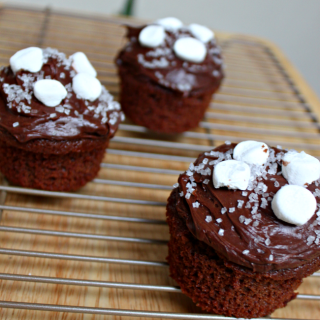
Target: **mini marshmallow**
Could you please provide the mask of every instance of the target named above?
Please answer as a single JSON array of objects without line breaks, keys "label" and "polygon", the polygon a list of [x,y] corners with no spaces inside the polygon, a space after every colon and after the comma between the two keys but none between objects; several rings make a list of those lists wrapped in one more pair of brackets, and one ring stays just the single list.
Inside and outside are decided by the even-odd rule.
[{"label": "mini marshmallow", "polygon": [[190,61],[190,62],[199,63],[203,62],[206,56],[207,52],[206,46],[200,41],[197,39],[190,37],[185,37],[177,40],[174,44],[173,49],[176,55],[183,60]]},{"label": "mini marshmallow", "polygon": [[72,66],[76,71],[78,73],[86,73],[94,77],[98,76],[96,71],[88,59],[86,55],[82,52],[77,52],[72,55],[69,57],[73,60],[72,65]]},{"label": "mini marshmallow", "polygon": [[314,157],[303,152],[300,153],[296,152],[289,152],[284,155],[282,165],[282,173],[283,175],[291,185],[305,186],[320,178],[320,164],[319,160]]},{"label": "mini marshmallow", "polygon": [[166,31],[175,31],[182,27],[183,25],[183,23],[178,19],[174,17],[165,17],[167,18],[160,19],[156,21],[155,22],[155,23],[160,25],[164,27]]},{"label": "mini marshmallow", "polygon": [[300,226],[304,224],[314,215],[317,205],[316,200],[312,193],[308,190],[303,187],[295,185],[286,185],[281,188],[275,195],[271,203],[272,209],[277,218],[284,221],[295,225]]},{"label": "mini marshmallow", "polygon": [[245,163],[240,161],[234,160],[227,160],[219,163],[214,167],[213,176],[213,183],[215,188],[226,187],[230,189],[236,189],[245,190],[248,186],[249,181],[250,177],[250,167]]},{"label": "mini marshmallow", "polygon": [[214,38],[214,33],[208,28],[204,26],[197,24],[190,24],[188,28],[192,35],[202,42],[205,43],[207,43],[208,42]]},{"label": "mini marshmallow", "polygon": [[45,105],[49,107],[54,107],[60,104],[63,99],[67,96],[67,91],[65,88],[59,81],[50,79],[43,79],[36,82],[35,81],[34,88],[34,93],[35,97]]},{"label": "mini marshmallow", "polygon": [[72,87],[74,92],[80,97],[87,100],[93,101],[97,99],[101,94],[102,88],[100,81],[91,75],[90,75],[86,73],[78,73],[72,80]]},{"label": "mini marshmallow", "polygon": [[147,47],[154,48],[160,45],[164,42],[165,36],[165,30],[163,26],[157,25],[150,25],[141,30],[141,31],[139,35],[139,41],[141,45]]},{"label": "mini marshmallow", "polygon": [[42,67],[43,63],[43,50],[37,47],[30,47],[16,52],[10,59],[10,65],[13,72],[15,73],[20,70],[24,70],[35,73],[40,71]]},{"label": "mini marshmallow", "polygon": [[234,149],[233,154],[233,158],[237,160],[247,162],[245,163],[252,164],[261,165],[265,164],[268,158],[269,154],[269,149],[266,143],[260,142],[248,140],[249,141],[244,141],[239,143]]}]

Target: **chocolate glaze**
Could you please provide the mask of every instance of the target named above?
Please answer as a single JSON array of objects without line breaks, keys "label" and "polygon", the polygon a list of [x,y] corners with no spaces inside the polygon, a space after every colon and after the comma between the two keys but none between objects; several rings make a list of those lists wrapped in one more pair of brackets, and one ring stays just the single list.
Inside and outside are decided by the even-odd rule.
[{"label": "chocolate glaze", "polygon": [[[246,218],[252,218],[251,209],[245,208],[249,195],[255,191],[248,191],[248,196],[243,196],[241,190],[229,190],[225,188],[215,189],[212,182],[212,174],[205,176],[198,173],[193,174],[197,185],[190,199],[180,198],[177,203],[177,211],[194,237],[212,247],[220,257],[239,265],[247,267],[256,272],[262,272],[297,267],[316,257],[320,256],[320,245],[314,242],[307,244],[309,236],[317,238],[316,232],[320,232],[320,220],[315,213],[307,223],[301,226],[295,226],[278,219],[271,210],[271,200],[265,209],[259,206],[258,213],[262,214],[258,220],[260,225],[253,227],[252,222],[247,225],[240,223],[239,218],[242,214]],[[280,188],[289,182],[281,175],[273,175],[267,174],[267,180],[261,180],[268,188],[267,192],[276,193]],[[186,185],[190,177],[185,173],[179,176],[179,191],[183,191],[185,196],[187,189]],[[225,152],[234,148],[236,144],[218,146],[214,151]],[[199,165],[205,157],[210,161],[218,158],[209,155],[201,154],[194,164]],[[235,211],[231,213],[228,211],[224,214],[220,214],[223,207],[229,208],[234,207]],[[306,188],[314,193],[318,187],[313,183]],[[237,208],[238,200],[245,200],[242,209]],[[200,202],[200,207],[195,209],[192,205],[196,201]],[[223,236],[217,234],[221,228],[225,231]],[[272,147],[276,154],[284,151]],[[206,222],[207,215],[212,217],[212,222]],[[212,170],[214,166],[207,164],[204,169],[208,167]],[[223,219],[220,224],[215,221],[219,218]],[[316,196],[317,203],[320,204],[320,197]],[[208,184],[202,183],[206,179],[210,180]],[[280,160],[277,171],[281,171]],[[279,187],[275,187],[275,181],[279,182]],[[249,250],[249,254],[244,254],[243,250]],[[270,244],[265,243],[269,237]],[[270,255],[274,257],[270,262]]]},{"label": "chocolate glaze", "polygon": [[[70,140],[77,140],[85,138],[93,139],[110,138],[114,135],[123,116],[118,102],[113,101],[113,98],[103,86],[102,95],[92,102],[80,98],[76,96],[72,89],[72,78],[77,74],[71,65],[72,61],[56,50],[48,48],[44,50],[45,62],[39,72],[33,73],[21,70],[14,74],[10,67],[3,68],[0,73],[0,127],[9,133],[21,143],[37,139],[45,139],[53,141]],[[60,81],[68,89],[68,96],[56,107],[48,107],[35,98],[33,91],[33,82],[43,78],[48,78]],[[19,90],[24,92],[17,101],[11,99],[10,95],[17,95]],[[20,124],[15,127],[12,125],[16,122]],[[7,92],[9,87],[11,92]],[[52,117],[54,113],[56,116]]]},{"label": "chocolate glaze", "polygon": [[129,41],[125,47],[119,54],[116,60],[118,66],[123,65],[133,74],[137,77],[150,79],[153,82],[171,90],[182,93],[185,96],[195,93],[200,93],[210,91],[212,87],[218,87],[224,76],[223,71],[223,62],[221,57],[220,50],[214,39],[205,44],[207,48],[207,54],[205,60],[201,63],[195,63],[184,61],[177,57],[172,49],[173,45],[178,38],[187,36],[194,37],[186,28],[182,28],[174,32],[166,31],[166,37],[164,43],[156,48],[149,48],[141,46],[138,39],[140,32],[145,26],[137,27],[127,26],[127,37]]}]

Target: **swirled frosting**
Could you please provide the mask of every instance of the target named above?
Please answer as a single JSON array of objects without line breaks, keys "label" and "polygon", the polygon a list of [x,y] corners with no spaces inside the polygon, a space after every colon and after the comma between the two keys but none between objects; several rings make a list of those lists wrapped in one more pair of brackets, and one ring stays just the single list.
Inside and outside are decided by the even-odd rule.
[{"label": "swirled frosting", "polygon": [[[58,141],[65,140],[75,140],[84,138],[97,139],[104,137],[111,138],[115,133],[121,120],[124,116],[119,105],[104,87],[100,96],[94,101],[85,100],[76,95],[72,88],[72,78],[77,74],[71,65],[72,63],[72,58],[66,58],[64,54],[54,49],[48,48],[43,50],[44,60],[43,66],[39,72],[33,73],[22,70],[14,73],[10,67],[1,68],[0,77],[0,127],[4,129],[22,143],[37,139],[45,139]],[[40,102],[34,95],[33,87],[35,82],[42,79],[53,79],[62,83],[68,91],[67,97],[56,107],[49,107]]]},{"label": "swirled frosting", "polygon": [[125,67],[133,74],[138,77],[145,77],[155,83],[172,90],[181,92],[186,96],[195,91],[200,92],[208,91],[219,86],[223,78],[223,63],[220,49],[217,45],[215,39],[213,39],[206,43],[207,53],[203,62],[199,63],[188,62],[181,59],[176,56],[173,50],[173,46],[177,39],[185,37],[194,37],[189,30],[185,26],[174,31],[165,30],[165,38],[164,43],[155,48],[150,48],[142,46],[139,42],[139,35],[141,31],[145,26],[136,28],[136,27],[127,26],[127,37],[129,41],[125,47],[119,54],[116,60],[117,65]]},{"label": "swirled frosting", "polygon": [[288,183],[281,173],[282,158],[286,151],[275,148],[270,148],[270,155],[265,166],[251,166],[252,178],[247,191],[231,190],[226,187],[215,189],[212,182],[212,171],[217,163],[232,158],[232,154],[235,144],[225,144],[210,152],[201,154],[194,164],[184,173],[180,175],[178,182],[180,195],[177,205],[177,211],[194,237],[212,247],[219,255],[227,260],[251,269],[256,272],[293,268],[301,265],[320,255],[320,193],[319,180],[308,185],[307,189],[311,191],[317,200],[317,210],[309,221],[301,226],[294,226],[278,219],[274,214],[271,208],[271,202],[275,194],[280,188]]}]

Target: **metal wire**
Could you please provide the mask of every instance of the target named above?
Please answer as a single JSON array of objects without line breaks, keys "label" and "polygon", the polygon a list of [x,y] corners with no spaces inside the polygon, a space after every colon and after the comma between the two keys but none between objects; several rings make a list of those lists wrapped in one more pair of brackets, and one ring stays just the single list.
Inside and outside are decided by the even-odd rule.
[{"label": "metal wire", "polygon": [[54,210],[41,209],[15,206],[0,205],[0,210],[7,210],[25,212],[40,214],[46,214],[50,215],[83,218],[90,219],[107,220],[125,222],[146,223],[151,224],[155,224],[166,225],[166,222],[162,220],[153,219],[126,217],[95,214],[83,213],[77,212],[73,212]]},{"label": "metal wire", "polygon": [[[186,170],[189,163],[195,160],[188,155],[208,150],[218,141],[228,140],[237,142],[246,139],[248,134],[255,135],[277,135],[285,138],[284,142],[273,140],[264,140],[267,144],[274,145],[282,144],[287,147],[298,148],[306,148],[319,151],[320,147],[316,144],[295,142],[294,138],[319,140],[319,132],[296,132],[293,128],[320,129],[316,116],[308,106],[304,98],[270,50],[266,50],[267,59],[252,55],[248,56],[244,53],[238,52],[236,56],[225,51],[229,61],[228,78],[225,85],[215,97],[216,102],[210,106],[203,122],[199,126],[202,131],[188,131],[174,139],[168,136],[153,134],[143,127],[125,123],[120,126],[122,136],[115,136],[111,143],[111,148],[107,150],[107,154],[128,157],[135,157],[143,159],[154,159],[169,162],[183,162]],[[0,301],[0,307],[30,310],[125,316],[182,319],[225,320],[234,318],[213,315],[113,309],[17,302]],[[17,281],[61,285],[67,285],[151,291],[174,293],[182,293],[179,287],[120,282],[100,281],[84,279],[68,279],[62,278],[0,273],[0,279],[6,281]],[[82,255],[0,248],[0,254],[21,257],[31,257],[41,259],[55,259],[72,261],[116,264],[133,266],[156,267],[169,267],[165,261],[138,260]],[[36,228],[26,228],[2,225],[0,232],[38,235],[46,237],[65,237],[69,238],[124,242],[155,245],[166,245],[165,240],[113,236],[78,232],[69,232]],[[1,194],[12,193],[66,199],[73,199],[122,203],[129,205],[136,205],[165,207],[166,203],[157,201],[111,197],[78,193],[54,192],[14,187],[3,184],[0,188]],[[62,210],[52,210],[0,204],[0,209],[21,214],[25,213],[100,220],[161,225],[166,225],[165,220],[77,212]],[[100,30],[88,53],[95,61],[95,66],[101,68],[100,76],[109,78],[103,82],[116,91],[114,67],[110,57],[116,52],[108,48],[108,45],[116,46],[118,37],[107,34],[104,30]],[[107,169],[157,174],[177,177],[183,170],[178,170],[113,163],[102,163],[101,167]],[[98,178],[93,180],[94,184],[111,185],[132,188],[143,188],[157,190],[171,190],[172,186],[154,183],[134,182]],[[49,25],[52,13],[48,8],[39,27],[42,31],[37,41],[39,46],[43,44]],[[78,43],[79,48],[89,49],[83,43],[83,39],[68,33],[59,43],[68,44],[71,39]],[[285,126],[289,128],[285,131],[273,129],[249,128],[246,123]],[[280,69],[283,79],[272,80],[272,90],[268,91],[259,72],[274,79]],[[125,149],[130,146],[158,147],[157,153]],[[9,44],[13,48],[20,48],[21,44],[16,36],[14,39],[0,40],[1,44]],[[296,299],[320,301],[320,295],[299,294]],[[243,122],[244,126],[209,122],[210,119]],[[105,55],[93,46],[101,46],[101,42],[110,59],[106,62]],[[115,18],[108,20],[116,24],[122,23],[127,20]],[[5,56],[12,54],[11,49],[2,48]],[[83,28],[84,38],[90,38],[90,32]],[[241,42],[251,47],[255,45],[265,49],[263,45]],[[253,60],[257,61],[257,69],[251,66]],[[312,274],[315,279],[320,277],[320,272]],[[7,63],[7,59],[0,57],[0,62]],[[65,27],[61,25],[60,32],[64,31]],[[241,88],[243,82],[247,84],[245,88]],[[169,149],[165,155],[162,149]],[[220,134],[227,130],[230,134]],[[276,119],[276,117],[284,117],[287,119]],[[188,151],[187,156],[181,155]],[[237,43],[236,39],[231,43]],[[211,130],[215,130],[214,135]]]},{"label": "metal wire", "polygon": [[165,262],[149,261],[126,259],[99,257],[79,255],[63,254],[44,252],[22,250],[8,249],[0,248],[0,254],[4,254],[9,255],[30,257],[54,259],[69,260],[86,262],[109,263],[119,264],[148,266],[159,267],[166,267],[169,265]]},{"label": "metal wire", "polygon": [[51,230],[34,229],[26,228],[14,227],[4,226],[0,226],[0,232],[11,232],[31,234],[50,236],[77,238],[96,240],[112,241],[140,243],[151,244],[163,245],[167,244],[167,241],[163,240],[149,239],[126,237],[111,236],[92,234],[80,233],[70,232],[66,232]]},{"label": "metal wire", "polygon": [[39,196],[43,196],[61,198],[68,198],[88,200],[101,201],[106,201],[119,203],[136,204],[142,205],[159,206],[164,206],[167,204],[163,202],[152,201],[121,198],[108,197],[102,196],[98,196],[83,194],[63,192],[48,191],[24,188],[20,187],[0,186],[0,190],[22,194],[34,195]]},{"label": "metal wire", "polygon": [[[90,314],[109,315],[124,316],[154,318],[186,319],[191,320],[237,320],[237,318],[227,317],[212,315],[198,314],[176,313],[165,312],[145,311],[128,310],[86,307],[71,306],[57,305],[43,304],[33,303],[11,302],[7,301],[0,301],[0,308],[10,308],[30,310],[61,312],[75,313]],[[283,319],[278,319],[272,318],[275,320],[285,320]],[[288,320],[297,320],[295,319],[285,319]],[[253,320],[260,320],[258,319],[250,319]]]}]

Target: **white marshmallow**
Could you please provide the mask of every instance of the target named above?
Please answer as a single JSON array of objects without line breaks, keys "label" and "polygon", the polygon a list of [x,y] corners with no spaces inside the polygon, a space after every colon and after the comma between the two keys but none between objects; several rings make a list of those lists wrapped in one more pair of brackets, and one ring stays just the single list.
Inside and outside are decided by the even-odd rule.
[{"label": "white marshmallow", "polygon": [[248,140],[249,141],[244,141],[239,143],[234,149],[233,154],[233,158],[237,160],[247,162],[245,163],[252,164],[261,165],[265,164],[268,158],[269,154],[269,149],[266,143],[260,142]]},{"label": "white marshmallow", "polygon": [[296,185],[303,186],[312,182],[319,179],[320,175],[320,164],[319,160],[314,157],[303,152],[300,153],[296,152],[289,152],[284,155],[282,165],[282,173],[283,175],[291,185]]},{"label": "white marshmallow", "polygon": [[272,209],[274,213],[279,219],[292,224],[300,226],[304,224],[314,215],[317,205],[316,200],[312,193],[308,190],[303,187],[294,185],[286,185],[279,190],[274,197],[272,201]]},{"label": "white marshmallow", "polygon": [[141,31],[139,35],[139,41],[141,45],[147,47],[154,48],[160,45],[164,42],[165,36],[165,30],[163,26],[157,25],[150,25],[141,30]]},{"label": "white marshmallow", "polygon": [[202,42],[197,39],[190,37],[185,37],[177,40],[174,44],[173,49],[176,55],[183,60],[189,61],[192,62],[199,63],[203,62],[206,56],[207,52],[207,50],[205,46]]},{"label": "white marshmallow", "polygon": [[214,33],[208,28],[204,26],[197,24],[190,24],[188,28],[192,35],[204,43],[206,43],[213,39],[214,37]]},{"label": "white marshmallow", "polygon": [[171,31],[175,31],[182,27],[183,25],[183,23],[178,19],[174,17],[167,17],[158,20],[154,22],[164,27],[166,30]]},{"label": "white marshmallow", "polygon": [[245,190],[248,186],[249,181],[250,177],[250,167],[245,163],[240,161],[234,160],[227,160],[219,163],[214,167],[213,176],[213,183],[215,188],[226,187],[230,189],[236,189]]},{"label": "white marshmallow", "polygon": [[102,88],[100,81],[91,75],[90,75],[86,73],[78,73],[72,80],[72,87],[74,92],[79,96],[84,99],[92,101],[96,100],[101,94]]},{"label": "white marshmallow", "polygon": [[34,88],[34,93],[35,97],[45,105],[49,107],[54,107],[60,104],[63,99],[67,96],[67,91],[65,88],[59,81],[50,79],[44,79],[36,82],[35,81]]},{"label": "white marshmallow", "polygon": [[11,68],[15,74],[18,70],[24,70],[35,73],[41,70],[43,63],[43,52],[41,48],[35,47],[30,47],[16,52],[10,59],[10,64]]},{"label": "white marshmallow", "polygon": [[96,71],[88,59],[86,55],[82,52],[77,52],[72,55],[69,57],[73,60],[72,65],[72,66],[76,71],[78,73],[86,73],[91,75],[95,77],[97,76],[97,72]]}]

